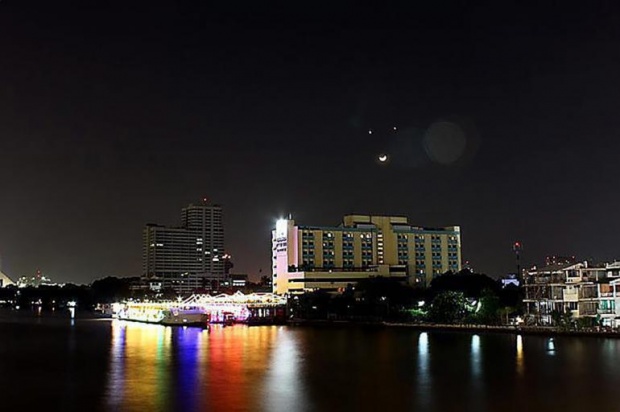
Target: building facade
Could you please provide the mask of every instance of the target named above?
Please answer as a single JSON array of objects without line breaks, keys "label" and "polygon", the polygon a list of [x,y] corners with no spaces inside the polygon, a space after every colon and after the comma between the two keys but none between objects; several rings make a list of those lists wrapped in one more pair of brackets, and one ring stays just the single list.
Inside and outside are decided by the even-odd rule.
[{"label": "building facade", "polygon": [[227,256],[224,252],[224,233],[221,206],[206,204],[196,205],[192,204],[182,209],[180,227],[173,227],[151,224],[146,225],[143,235],[143,279],[155,285],[159,288],[171,288],[180,293],[190,293],[197,289],[210,289],[224,281],[225,277],[225,261]]},{"label": "building facade", "polygon": [[591,318],[605,326],[620,327],[620,262],[597,266],[589,265],[587,261],[573,264],[566,263],[547,266],[539,269],[535,268],[529,271],[525,279],[525,297],[524,302],[527,314],[540,324],[548,324],[552,322],[553,313],[570,314],[572,319]]},{"label": "building facade", "polygon": [[5,274],[0,270],[0,288],[14,285],[14,282]]},{"label": "building facade", "polygon": [[346,215],[341,225],[333,227],[309,226],[298,226],[293,219],[280,219],[272,233],[273,291],[280,294],[301,292],[319,289],[338,291],[365,278],[380,276],[396,278],[411,285],[427,286],[435,276],[450,271],[456,272],[461,270],[461,245],[460,228],[456,226],[441,228],[425,228],[409,225],[407,217],[391,216]]}]

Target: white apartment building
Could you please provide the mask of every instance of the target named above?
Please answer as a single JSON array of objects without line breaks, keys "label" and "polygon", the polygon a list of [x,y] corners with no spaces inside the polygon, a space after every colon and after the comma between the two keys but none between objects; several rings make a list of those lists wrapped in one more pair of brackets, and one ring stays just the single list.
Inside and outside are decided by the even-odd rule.
[{"label": "white apartment building", "polygon": [[588,317],[598,320],[605,326],[615,327],[620,326],[620,262],[592,267],[587,261],[573,264],[558,264],[530,270],[524,279],[525,297],[524,302],[527,314],[534,316],[543,324],[551,323],[551,312],[570,313],[574,319]]}]

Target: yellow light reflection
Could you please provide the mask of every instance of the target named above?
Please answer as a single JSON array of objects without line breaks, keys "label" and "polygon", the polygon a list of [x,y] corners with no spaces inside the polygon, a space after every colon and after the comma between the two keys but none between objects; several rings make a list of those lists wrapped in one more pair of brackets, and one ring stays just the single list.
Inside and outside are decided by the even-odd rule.
[{"label": "yellow light reflection", "polygon": [[108,388],[108,394],[111,405],[122,410],[157,410],[168,409],[167,401],[169,374],[169,358],[170,336],[169,329],[158,325],[153,325],[112,321],[112,333],[111,364]]},{"label": "yellow light reflection", "polygon": [[523,375],[524,371],[524,357],[523,348],[522,337],[521,335],[517,335],[516,340],[516,370],[518,375]]},{"label": "yellow light reflection", "polygon": [[132,324],[127,327],[126,333],[125,392],[125,406],[129,409],[133,410],[140,407],[144,410],[159,410],[166,409],[166,398],[168,382],[169,351],[170,343],[169,332],[166,337],[166,328],[158,325],[138,324]]},{"label": "yellow light reflection", "polygon": [[111,337],[110,366],[108,374],[107,395],[110,407],[115,410],[119,409],[123,399],[124,365],[125,353],[124,355],[125,341],[125,326],[123,322],[112,321]]}]

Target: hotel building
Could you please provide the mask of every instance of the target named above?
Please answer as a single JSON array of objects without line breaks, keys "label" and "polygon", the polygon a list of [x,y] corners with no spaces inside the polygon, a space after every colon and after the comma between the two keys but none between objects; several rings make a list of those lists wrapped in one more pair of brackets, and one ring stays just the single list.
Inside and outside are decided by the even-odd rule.
[{"label": "hotel building", "polygon": [[171,288],[180,293],[190,293],[196,289],[205,288],[210,289],[214,281],[221,282],[225,279],[225,261],[227,257],[224,252],[224,236],[221,205],[202,204],[198,205],[191,204],[181,210],[181,227],[173,227],[151,224],[146,225],[143,236],[144,241],[143,252],[143,278],[152,285],[157,285],[156,288]]},{"label": "hotel building", "polygon": [[330,227],[297,225],[293,219],[282,219],[278,221],[272,235],[273,291],[278,294],[295,293],[319,289],[337,291],[366,278],[379,276],[396,278],[411,285],[427,286],[434,277],[449,271],[461,271],[461,247],[460,228],[456,226],[440,228],[424,228],[410,225],[406,217],[390,216],[346,215],[340,226]]}]

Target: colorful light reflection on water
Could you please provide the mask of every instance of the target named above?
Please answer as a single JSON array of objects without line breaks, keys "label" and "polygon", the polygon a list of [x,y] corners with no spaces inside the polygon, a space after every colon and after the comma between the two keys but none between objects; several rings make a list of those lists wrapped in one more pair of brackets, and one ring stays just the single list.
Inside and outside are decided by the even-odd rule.
[{"label": "colorful light reflection on water", "polygon": [[[531,387],[532,379],[539,379],[538,375],[525,376],[526,345],[522,336],[500,335],[435,334],[395,330],[388,331],[298,329],[283,327],[212,326],[210,330],[136,323],[116,320],[111,323],[112,334],[105,400],[106,410],[139,411],[263,411],[318,410],[378,410],[385,406],[392,410],[450,410],[467,404],[467,410],[484,410],[489,404],[513,410],[540,410],[548,407],[543,394],[556,390],[544,384]],[[568,356],[560,366],[555,362],[563,358],[550,355],[544,338],[529,337],[531,364],[545,366],[537,373],[550,374],[540,383],[550,380],[559,367],[566,373],[586,373],[580,358],[584,353],[582,340],[565,340],[557,353]],[[609,359],[618,358],[619,343],[611,342],[605,348]],[[580,383],[571,390],[581,399],[585,396]],[[591,350],[596,351],[596,342],[592,341]]]},{"label": "colorful light reflection on water", "polygon": [[[251,384],[262,381],[277,383],[269,376],[290,365],[291,358],[279,360],[274,347],[280,327],[227,327],[216,325],[208,329],[163,326],[120,321],[112,321],[112,346],[107,388],[107,401],[109,408],[124,410],[248,410],[269,400],[262,396],[263,388]],[[289,346],[296,347],[296,342],[291,342]],[[285,339],[294,340],[294,334]]]},{"label": "colorful light reflection on water", "polygon": [[3,390],[1,410],[160,411],[323,411],[478,410],[482,411],[617,410],[617,389],[620,385],[620,340],[591,338],[555,337],[550,351],[548,337],[487,333],[420,332],[406,328],[237,326],[230,327],[216,326],[209,331],[191,328],[176,328],[122,321],[76,319],[74,326],[68,317],[37,317],[32,319],[0,318],[0,386]]}]

